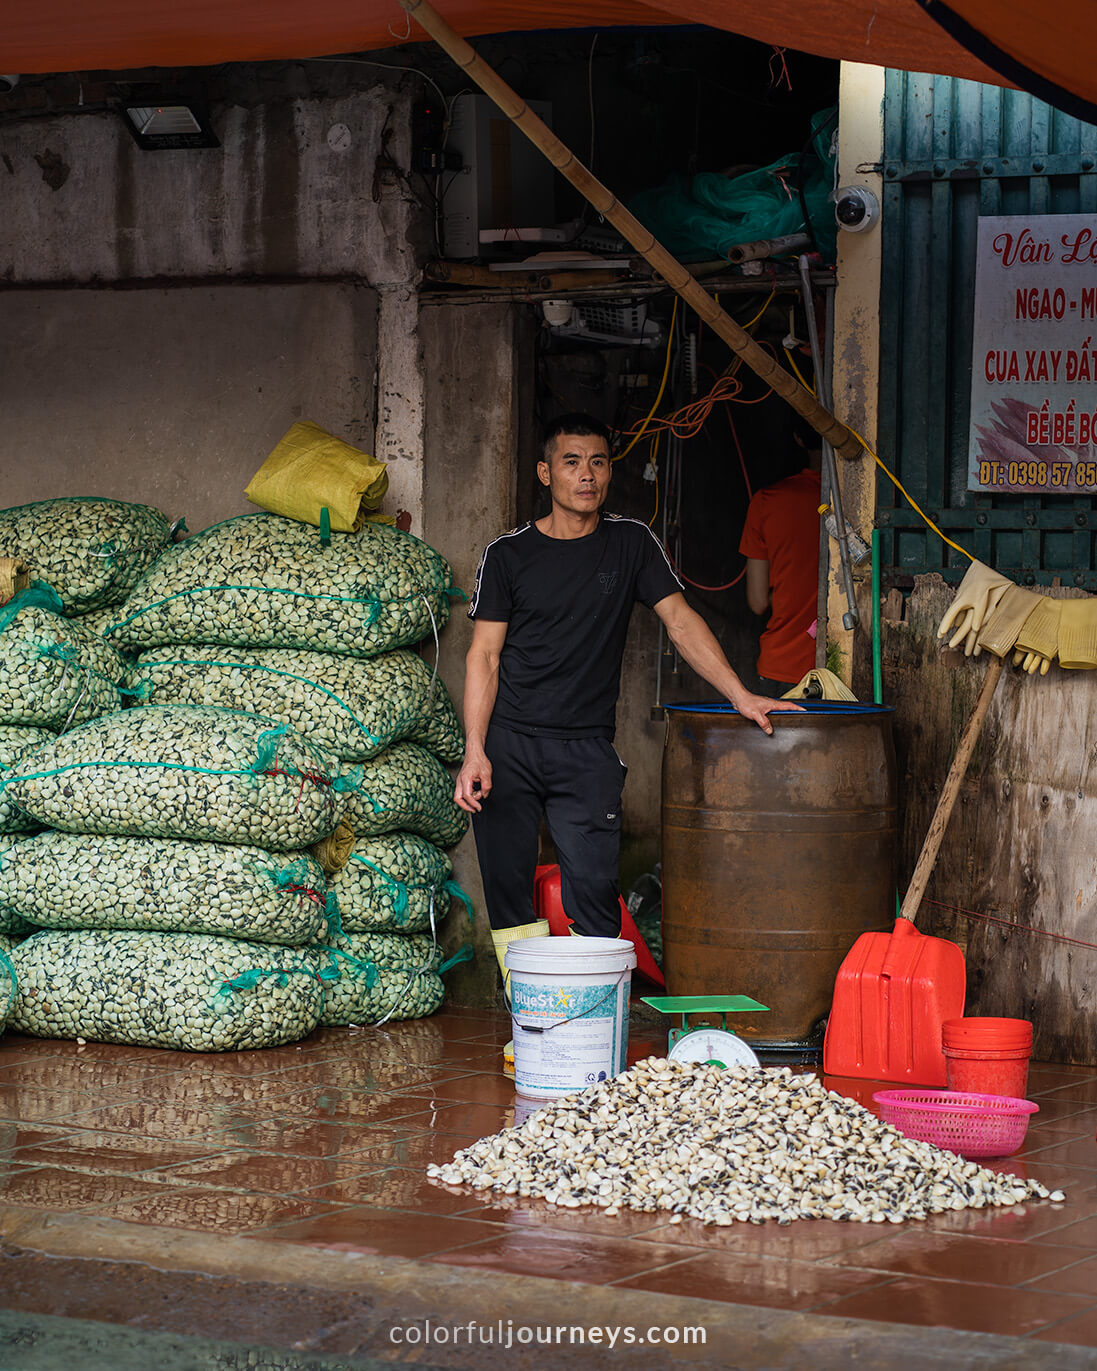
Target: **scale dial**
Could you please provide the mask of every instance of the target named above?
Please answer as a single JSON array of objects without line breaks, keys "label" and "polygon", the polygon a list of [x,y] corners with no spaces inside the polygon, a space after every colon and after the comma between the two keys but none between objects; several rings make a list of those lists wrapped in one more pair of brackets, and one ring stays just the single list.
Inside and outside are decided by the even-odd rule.
[{"label": "scale dial", "polygon": [[701,1027],[680,1037],[668,1053],[668,1058],[683,1064],[689,1064],[713,1062],[724,1067],[738,1065],[758,1067],[760,1063],[753,1051],[745,1042],[734,1034],[722,1029]]}]

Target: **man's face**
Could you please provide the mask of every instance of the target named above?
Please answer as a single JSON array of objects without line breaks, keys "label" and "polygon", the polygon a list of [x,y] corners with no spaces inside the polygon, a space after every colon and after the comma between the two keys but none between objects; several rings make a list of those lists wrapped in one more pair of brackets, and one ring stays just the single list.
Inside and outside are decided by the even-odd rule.
[{"label": "man's face", "polygon": [[555,438],[548,459],[538,463],[538,477],[549,490],[554,507],[573,513],[589,513],[598,510],[606,500],[611,474],[610,453],[605,440],[601,436],[561,434]]}]

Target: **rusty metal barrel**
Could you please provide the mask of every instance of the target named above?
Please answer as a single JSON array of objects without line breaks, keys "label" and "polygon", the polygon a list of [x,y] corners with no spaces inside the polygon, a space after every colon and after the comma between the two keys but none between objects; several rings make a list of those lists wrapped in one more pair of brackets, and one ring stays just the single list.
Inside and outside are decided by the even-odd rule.
[{"label": "rusty metal barrel", "polygon": [[727,705],[668,705],[663,768],[662,865],[662,930],[668,995],[745,994],[770,1007],[770,1012],[729,1016],[728,1026],[756,1046],[810,1043],[830,1009],[836,973],[860,933],[891,929],[895,916],[897,849],[897,787],[891,708],[842,702],[808,702],[803,713],[774,713],[772,737]]}]

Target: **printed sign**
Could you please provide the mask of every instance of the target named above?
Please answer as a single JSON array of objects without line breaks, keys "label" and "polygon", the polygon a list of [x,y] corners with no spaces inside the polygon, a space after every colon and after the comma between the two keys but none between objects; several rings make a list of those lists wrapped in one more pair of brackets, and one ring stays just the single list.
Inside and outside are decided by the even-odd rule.
[{"label": "printed sign", "polygon": [[1021,215],[986,217],[979,219],[976,274],[968,488],[974,491],[1034,494],[1097,492],[1097,215]]}]

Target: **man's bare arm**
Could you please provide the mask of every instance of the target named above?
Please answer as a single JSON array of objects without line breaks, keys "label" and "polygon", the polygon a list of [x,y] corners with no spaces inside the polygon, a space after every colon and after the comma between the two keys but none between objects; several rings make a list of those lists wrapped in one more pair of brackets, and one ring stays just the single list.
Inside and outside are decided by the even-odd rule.
[{"label": "man's bare arm", "polygon": [[664,598],[654,606],[655,613],[660,617],[674,646],[691,667],[730,701],[744,717],[749,718],[770,735],[773,730],[767,714],[778,711],[799,711],[800,707],[789,701],[778,701],[754,694],[746,688],[728,662],[722,648],[703,618],[688,605],[683,594],[678,592]]},{"label": "man's bare arm", "polygon": [[748,604],[754,614],[763,615],[771,608],[770,562],[765,559],[748,558],[746,564],[746,596]]},{"label": "man's bare arm", "polygon": [[486,736],[497,696],[499,661],[508,626],[506,622],[475,620],[472,641],[467,653],[463,711],[466,740],[464,759],[455,784],[454,801],[467,812],[478,812],[481,808],[481,801],[489,795],[492,787],[492,769],[485,750]]}]

